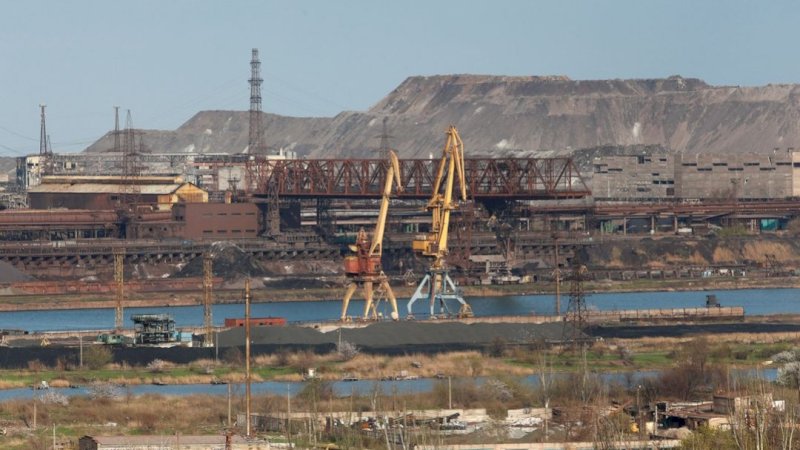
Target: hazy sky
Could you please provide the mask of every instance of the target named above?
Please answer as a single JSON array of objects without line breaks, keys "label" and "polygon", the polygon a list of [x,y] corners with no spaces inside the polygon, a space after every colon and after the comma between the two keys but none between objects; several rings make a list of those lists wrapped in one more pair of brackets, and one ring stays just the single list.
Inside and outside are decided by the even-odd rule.
[{"label": "hazy sky", "polygon": [[39,103],[47,103],[48,129],[55,152],[79,151],[113,127],[113,107],[131,110],[135,128],[175,129],[198,111],[211,109],[248,110],[250,49],[260,48],[262,67],[263,111],[294,116],[331,116],[343,110],[366,110],[409,76],[460,73],[511,75],[566,75],[574,79],[664,77],[675,74],[701,78],[712,84],[747,85],[800,82],[800,56],[797,52],[800,4],[790,1],[757,1],[641,0],[625,1],[425,0],[214,1],[0,0],[0,155],[19,155],[38,152]]}]

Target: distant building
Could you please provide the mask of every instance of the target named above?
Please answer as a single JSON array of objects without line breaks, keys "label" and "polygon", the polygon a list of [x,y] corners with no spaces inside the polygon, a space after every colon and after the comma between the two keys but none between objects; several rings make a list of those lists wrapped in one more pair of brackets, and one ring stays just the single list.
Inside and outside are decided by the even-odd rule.
[{"label": "distant building", "polygon": [[658,201],[675,197],[674,157],[669,154],[664,154],[612,156],[600,157],[594,159],[594,171],[592,181],[592,192],[595,199],[600,200]]},{"label": "distant building", "polygon": [[646,154],[596,157],[593,163],[592,192],[596,200],[611,201],[718,200],[754,200],[795,198],[800,197],[800,153],[791,148],[784,151],[775,150],[771,153],[734,153],[722,155],[706,154]]},{"label": "distant building", "polygon": [[157,210],[168,210],[176,203],[208,202],[208,193],[191,183],[183,182],[180,177],[153,177],[143,176],[126,179],[120,176],[44,176],[40,185],[32,187],[28,190],[28,203],[31,209],[54,209],[59,208],[97,210],[113,210],[124,204],[134,203],[138,205],[148,205]]}]

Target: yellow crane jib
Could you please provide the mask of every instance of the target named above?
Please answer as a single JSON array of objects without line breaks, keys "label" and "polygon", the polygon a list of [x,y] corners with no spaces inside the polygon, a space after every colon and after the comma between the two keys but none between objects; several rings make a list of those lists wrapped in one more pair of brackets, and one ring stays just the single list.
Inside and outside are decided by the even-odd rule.
[{"label": "yellow crane jib", "polygon": [[[439,303],[443,314],[448,314],[446,300],[457,300],[461,305],[458,315],[462,317],[472,317],[471,307],[465,302],[458,288],[450,277],[446,263],[446,257],[448,253],[448,235],[451,211],[457,208],[459,199],[466,202],[467,196],[464,163],[464,145],[456,128],[451,125],[446,132],[446,139],[432,189],[432,195],[425,208],[431,212],[431,229],[429,233],[418,236],[412,243],[412,249],[421,255],[431,257],[433,260],[425,276],[407,305],[409,319],[413,318],[412,309],[414,303],[425,296],[426,289],[429,300],[431,318],[436,317],[434,313],[435,303]],[[457,180],[459,189],[458,196],[454,198],[454,188]]]},{"label": "yellow crane jib", "polygon": [[345,256],[344,261],[345,274],[350,280],[343,301],[341,317],[342,322],[348,320],[347,311],[351,298],[359,286],[363,288],[365,304],[363,320],[376,320],[378,316],[375,299],[376,294],[387,298],[392,308],[391,316],[392,320],[398,320],[399,316],[396,298],[382,269],[382,245],[393,183],[398,191],[402,191],[399,160],[393,151],[389,151],[389,160],[378,218],[371,241],[364,229],[359,230],[355,244],[348,247],[355,255]]}]

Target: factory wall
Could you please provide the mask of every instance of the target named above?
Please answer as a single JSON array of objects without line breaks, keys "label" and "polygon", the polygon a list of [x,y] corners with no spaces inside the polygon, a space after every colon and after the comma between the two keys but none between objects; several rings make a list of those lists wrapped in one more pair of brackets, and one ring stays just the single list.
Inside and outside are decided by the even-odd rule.
[{"label": "factory wall", "polygon": [[774,151],[770,153],[735,153],[722,155],[704,154],[665,154],[609,156],[595,158],[592,182],[593,198],[600,200],[617,200],[656,201],[677,199],[686,200],[743,200],[780,199],[800,197],[800,152],[790,151]]},{"label": "factory wall", "polygon": [[173,206],[173,220],[186,223],[183,232],[183,237],[190,239],[228,239],[257,237],[259,226],[258,219],[259,215],[257,205],[250,203],[184,203]]}]

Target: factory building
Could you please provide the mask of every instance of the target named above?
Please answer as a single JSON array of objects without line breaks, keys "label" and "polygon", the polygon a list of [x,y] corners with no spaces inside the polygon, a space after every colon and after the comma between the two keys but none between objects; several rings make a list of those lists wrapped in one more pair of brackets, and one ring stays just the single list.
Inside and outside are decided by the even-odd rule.
[{"label": "factory building", "polygon": [[254,203],[184,203],[173,205],[173,220],[185,223],[182,236],[188,239],[222,239],[253,238],[257,237],[259,226],[259,209]]},{"label": "factory building", "polygon": [[605,200],[654,201],[674,198],[675,194],[675,160],[673,156],[664,152],[659,154],[639,155],[607,156],[595,158],[592,182],[592,190],[595,200]]},{"label": "factory building", "polygon": [[54,209],[61,208],[70,209],[113,210],[126,203],[134,203],[138,205],[148,205],[157,210],[168,210],[176,203],[208,202],[208,193],[192,183],[183,182],[182,178],[174,176],[141,176],[124,178],[120,176],[44,176],[41,184],[28,189],[28,204],[33,209]]},{"label": "factory building", "polygon": [[776,150],[770,153],[739,153],[723,155],[701,154],[669,154],[663,153],[599,157],[594,160],[592,188],[595,199],[603,201],[638,201],[695,200],[711,201],[781,199],[800,197],[800,153],[790,148],[786,150]]}]

